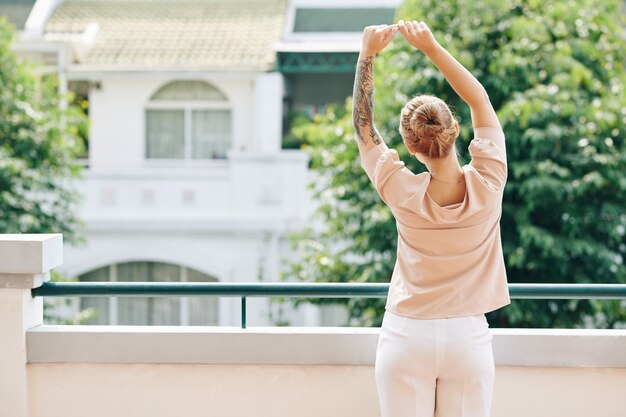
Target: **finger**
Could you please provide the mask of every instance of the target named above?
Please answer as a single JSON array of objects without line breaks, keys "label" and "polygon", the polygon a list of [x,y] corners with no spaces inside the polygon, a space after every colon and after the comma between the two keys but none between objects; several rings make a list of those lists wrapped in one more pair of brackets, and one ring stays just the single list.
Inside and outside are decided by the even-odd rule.
[{"label": "finger", "polygon": [[394,32],[396,29],[397,31],[397,25],[381,25],[377,28],[377,32],[379,33],[383,33],[384,34]]},{"label": "finger", "polygon": [[411,27],[410,22],[406,22],[402,20],[399,23],[399,27],[401,27],[404,31],[405,33],[410,35]]},{"label": "finger", "polygon": [[408,31],[407,26],[406,26],[404,21],[403,20],[399,20],[399,21],[397,24],[398,29],[403,36],[408,36]]},{"label": "finger", "polygon": [[375,32],[378,34],[383,34],[387,32],[387,25],[377,25],[375,28]]},{"label": "finger", "polygon": [[429,31],[430,31],[430,29],[425,22],[421,21],[420,20],[419,24],[422,30]]},{"label": "finger", "polygon": [[414,26],[413,25],[411,21],[405,23],[407,28],[408,33],[413,36],[417,35],[416,34],[416,31]]},{"label": "finger", "polygon": [[415,33],[420,33],[422,30],[418,22],[414,20],[414,21],[411,22],[413,29],[414,27]]}]

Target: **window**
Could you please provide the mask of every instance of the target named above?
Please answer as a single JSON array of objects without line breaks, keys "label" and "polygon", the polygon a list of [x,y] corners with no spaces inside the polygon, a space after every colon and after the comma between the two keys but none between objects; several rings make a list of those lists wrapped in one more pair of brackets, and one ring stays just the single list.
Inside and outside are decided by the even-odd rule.
[{"label": "window", "polygon": [[293,33],[328,32],[356,32],[361,33],[365,26],[377,24],[392,24],[395,12],[395,8],[385,7],[366,8],[360,7],[340,8],[336,7],[330,8],[324,8],[318,7],[312,8],[300,7],[295,10]]},{"label": "window", "polygon": [[[178,298],[160,297],[81,297],[81,309],[91,308],[95,310],[95,316],[85,324],[156,325],[218,325],[218,297],[182,297]],[[213,282],[217,280],[198,271],[178,265],[156,262],[129,262],[106,266],[89,272],[79,277],[80,281],[89,281],[162,282]]]},{"label": "window", "polygon": [[218,89],[203,81],[175,81],[167,84],[157,91],[151,98],[146,109],[146,158],[151,159],[224,159],[231,144],[231,112],[227,98]]}]

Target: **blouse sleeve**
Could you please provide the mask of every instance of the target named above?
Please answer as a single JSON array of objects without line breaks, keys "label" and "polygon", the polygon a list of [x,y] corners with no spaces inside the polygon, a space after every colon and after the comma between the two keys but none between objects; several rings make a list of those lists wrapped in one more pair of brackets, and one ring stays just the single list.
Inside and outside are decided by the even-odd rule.
[{"label": "blouse sleeve", "polygon": [[389,149],[384,142],[367,151],[365,154],[361,155],[361,164],[382,200],[390,207],[399,204],[416,192],[415,187],[415,176],[409,169],[405,167],[405,163],[399,159],[399,155],[395,149]]},{"label": "blouse sleeve", "polygon": [[502,190],[506,184],[507,176],[507,162],[505,140],[504,133],[501,128],[492,127],[474,128],[474,138],[469,145],[469,152],[472,158],[470,163],[480,175],[488,187],[496,191]]}]

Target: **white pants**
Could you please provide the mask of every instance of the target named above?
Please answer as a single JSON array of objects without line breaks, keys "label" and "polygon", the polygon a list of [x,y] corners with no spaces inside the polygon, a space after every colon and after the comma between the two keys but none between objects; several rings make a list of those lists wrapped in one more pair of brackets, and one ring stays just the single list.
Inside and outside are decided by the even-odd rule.
[{"label": "white pants", "polygon": [[489,326],[484,314],[462,317],[435,319],[417,319],[401,316],[385,310],[377,347],[375,367],[375,377],[382,417],[490,417],[495,371],[492,347],[492,336],[489,331]]}]

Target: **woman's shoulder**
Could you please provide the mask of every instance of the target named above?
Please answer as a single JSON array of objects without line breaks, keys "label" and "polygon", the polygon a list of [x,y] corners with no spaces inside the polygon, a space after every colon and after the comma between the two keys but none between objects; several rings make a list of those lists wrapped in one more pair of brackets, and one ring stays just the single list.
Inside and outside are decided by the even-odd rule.
[{"label": "woman's shoulder", "polygon": [[500,186],[493,176],[478,168],[474,164],[470,163],[463,166],[463,168],[466,172],[465,178],[467,191],[468,195],[474,196],[474,201],[477,196],[483,195],[490,197],[496,197],[500,198],[505,187]]}]

